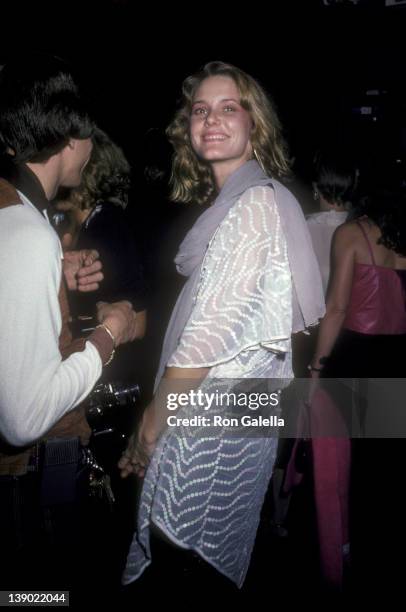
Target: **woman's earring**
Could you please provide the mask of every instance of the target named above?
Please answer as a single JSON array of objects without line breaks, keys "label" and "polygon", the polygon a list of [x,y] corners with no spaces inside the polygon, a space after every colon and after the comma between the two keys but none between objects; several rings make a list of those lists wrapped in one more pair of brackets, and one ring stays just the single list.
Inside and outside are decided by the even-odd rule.
[{"label": "woman's earring", "polygon": [[254,157],[264,173],[266,174],[266,171],[263,163],[261,158],[257,152],[255,148],[253,148],[253,153]]},{"label": "woman's earring", "polygon": [[320,200],[319,199],[319,193],[316,187],[314,187],[313,190],[313,199],[316,201]]}]

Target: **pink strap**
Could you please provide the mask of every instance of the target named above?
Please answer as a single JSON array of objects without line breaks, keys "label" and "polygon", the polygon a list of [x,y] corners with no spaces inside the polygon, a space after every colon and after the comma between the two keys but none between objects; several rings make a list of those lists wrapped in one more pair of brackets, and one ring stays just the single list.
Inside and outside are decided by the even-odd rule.
[{"label": "pink strap", "polygon": [[364,227],[363,226],[359,220],[357,219],[356,221],[362,232],[364,236],[367,243],[373,265],[375,266],[376,265],[373,253],[369,239]]}]

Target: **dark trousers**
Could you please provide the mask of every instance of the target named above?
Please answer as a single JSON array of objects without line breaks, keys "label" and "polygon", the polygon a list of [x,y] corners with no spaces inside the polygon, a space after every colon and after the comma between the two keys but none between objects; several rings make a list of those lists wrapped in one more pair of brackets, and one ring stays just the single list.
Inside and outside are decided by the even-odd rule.
[{"label": "dark trousers", "polygon": [[61,589],[68,590],[75,580],[77,566],[75,561],[80,544],[80,504],[76,501],[70,503],[51,506],[41,505],[41,491],[39,473],[30,473],[19,477],[0,477],[0,520],[1,564],[0,583],[1,589]]}]

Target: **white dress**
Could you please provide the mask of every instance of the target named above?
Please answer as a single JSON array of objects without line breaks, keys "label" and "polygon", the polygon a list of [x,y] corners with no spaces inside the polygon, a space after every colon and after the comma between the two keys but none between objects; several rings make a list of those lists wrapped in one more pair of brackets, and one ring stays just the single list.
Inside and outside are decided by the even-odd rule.
[{"label": "white dress", "polygon": [[[291,363],[292,285],[286,245],[272,187],[255,187],[247,190],[229,211],[212,238],[202,265],[200,279],[191,315],[168,366],[184,368],[210,368],[208,376],[199,387],[205,392],[227,387],[227,380],[234,385],[235,379],[285,379],[275,383],[274,388],[284,387],[293,376]],[[248,568],[263,502],[276,457],[277,437],[226,436],[223,432],[213,433],[213,429],[196,428],[193,435],[178,427],[166,431],[159,442],[145,477],[139,510],[138,527],[131,546],[123,579],[125,584],[135,580],[150,562],[149,527],[151,521],[168,537],[181,547],[194,550],[219,571],[241,586]],[[192,416],[195,409],[190,405],[180,409],[176,416]]]}]

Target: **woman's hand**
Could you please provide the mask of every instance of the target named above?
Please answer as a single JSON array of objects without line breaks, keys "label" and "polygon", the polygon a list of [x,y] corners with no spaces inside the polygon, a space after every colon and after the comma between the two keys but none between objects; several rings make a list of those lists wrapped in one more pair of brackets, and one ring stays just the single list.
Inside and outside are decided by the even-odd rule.
[{"label": "woman's hand", "polygon": [[160,433],[157,429],[154,415],[150,405],[145,411],[139,428],[130,439],[127,448],[123,454],[118,464],[121,477],[125,478],[133,473],[141,478],[145,476],[145,473],[157,443]]},{"label": "woman's hand", "polygon": [[140,477],[144,477],[146,470],[161,434],[167,427],[167,395],[169,390],[179,393],[187,393],[192,389],[196,389],[209,372],[209,368],[182,368],[168,367],[153,399],[144,412],[140,426],[136,433],[132,436],[127,447],[118,464],[122,479],[133,473]]}]

